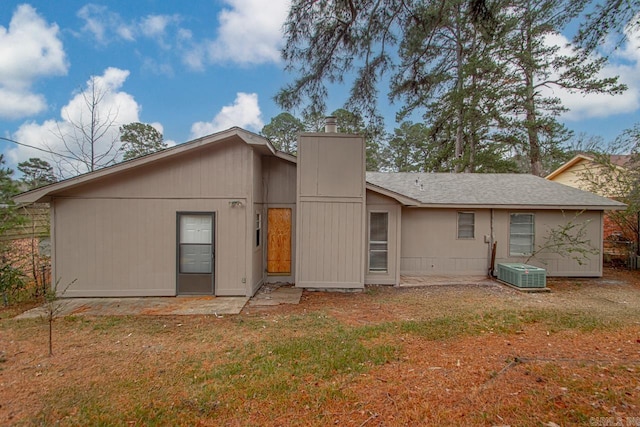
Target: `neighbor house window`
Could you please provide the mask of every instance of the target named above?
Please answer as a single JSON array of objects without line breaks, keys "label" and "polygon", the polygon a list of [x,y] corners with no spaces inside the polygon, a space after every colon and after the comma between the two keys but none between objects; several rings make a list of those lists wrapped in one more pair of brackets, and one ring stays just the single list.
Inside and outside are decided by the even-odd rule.
[{"label": "neighbor house window", "polygon": [[369,272],[386,272],[388,263],[388,212],[371,212],[369,219]]},{"label": "neighbor house window", "polygon": [[256,247],[259,247],[261,242],[261,213],[256,213],[256,241]]},{"label": "neighbor house window", "polygon": [[458,212],[458,218],[457,239],[475,239],[475,214],[472,212]]},{"label": "neighbor house window", "polygon": [[522,213],[512,213],[510,216],[510,224],[509,247],[510,256],[515,256],[532,255],[534,248],[534,214]]}]

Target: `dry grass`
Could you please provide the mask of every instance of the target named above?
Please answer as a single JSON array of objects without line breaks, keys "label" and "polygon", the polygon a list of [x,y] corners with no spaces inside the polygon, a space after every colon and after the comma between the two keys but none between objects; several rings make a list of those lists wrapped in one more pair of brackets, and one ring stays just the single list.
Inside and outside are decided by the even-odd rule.
[{"label": "dry grass", "polygon": [[526,295],[503,287],[445,286],[410,289],[376,287],[360,294],[306,293],[300,305],[246,310],[240,315],[223,317],[68,317],[55,322],[55,356],[47,357],[47,324],[36,320],[15,321],[0,315],[0,396],[0,424],[33,425],[326,425],[540,425],[551,422],[561,425],[587,425],[607,417],[640,417],[640,285],[636,273],[608,271],[606,281],[553,281],[551,294]]}]

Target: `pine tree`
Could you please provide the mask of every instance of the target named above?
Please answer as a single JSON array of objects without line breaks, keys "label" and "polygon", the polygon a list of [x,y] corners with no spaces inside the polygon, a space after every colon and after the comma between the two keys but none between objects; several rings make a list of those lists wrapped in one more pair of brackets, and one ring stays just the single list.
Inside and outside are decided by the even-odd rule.
[{"label": "pine tree", "polygon": [[120,129],[120,140],[122,144],[120,151],[124,152],[123,160],[130,160],[138,157],[156,152],[166,148],[167,144],[163,142],[163,135],[151,125],[136,122],[123,125]]}]

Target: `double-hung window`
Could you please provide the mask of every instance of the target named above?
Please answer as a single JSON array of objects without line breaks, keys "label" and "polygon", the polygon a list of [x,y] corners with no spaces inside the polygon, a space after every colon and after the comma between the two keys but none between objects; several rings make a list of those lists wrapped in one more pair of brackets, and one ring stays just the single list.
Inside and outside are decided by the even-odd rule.
[{"label": "double-hung window", "polygon": [[511,256],[521,256],[532,255],[534,248],[534,214],[528,213],[512,213],[510,216],[509,252]]},{"label": "double-hung window", "polygon": [[457,239],[475,239],[475,216],[474,212],[458,212],[457,225]]},{"label": "double-hung window", "polygon": [[388,212],[371,212],[369,219],[369,272],[387,272],[388,266]]}]

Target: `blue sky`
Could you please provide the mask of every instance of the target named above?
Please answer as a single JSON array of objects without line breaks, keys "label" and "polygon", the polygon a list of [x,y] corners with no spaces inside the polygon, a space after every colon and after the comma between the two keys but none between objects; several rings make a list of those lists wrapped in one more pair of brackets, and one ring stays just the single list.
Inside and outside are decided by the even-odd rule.
[{"label": "blue sky", "polygon": [[[180,143],[202,135],[235,126],[258,132],[280,110],[272,100],[278,89],[294,77],[285,73],[279,54],[283,39],[281,29],[287,12],[288,0],[196,0],[185,1],[145,0],[114,1],[90,3],[79,0],[15,2],[3,0],[0,10],[0,135],[32,145],[58,148],[56,130],[64,129],[64,117],[79,117],[81,100],[79,91],[91,76],[98,78],[107,93],[104,104],[105,112],[117,111],[116,125],[139,121],[155,125],[170,143]],[[624,129],[640,122],[640,38],[632,35],[631,40],[614,54],[605,74],[619,74],[631,90],[618,97],[559,94],[573,110],[562,119],[574,131],[611,139]],[[0,141],[0,149],[11,167],[31,156],[47,157],[41,153]],[[329,109],[339,108],[347,96],[347,89],[330,93]],[[390,130],[394,127],[392,109],[385,123]]]}]

